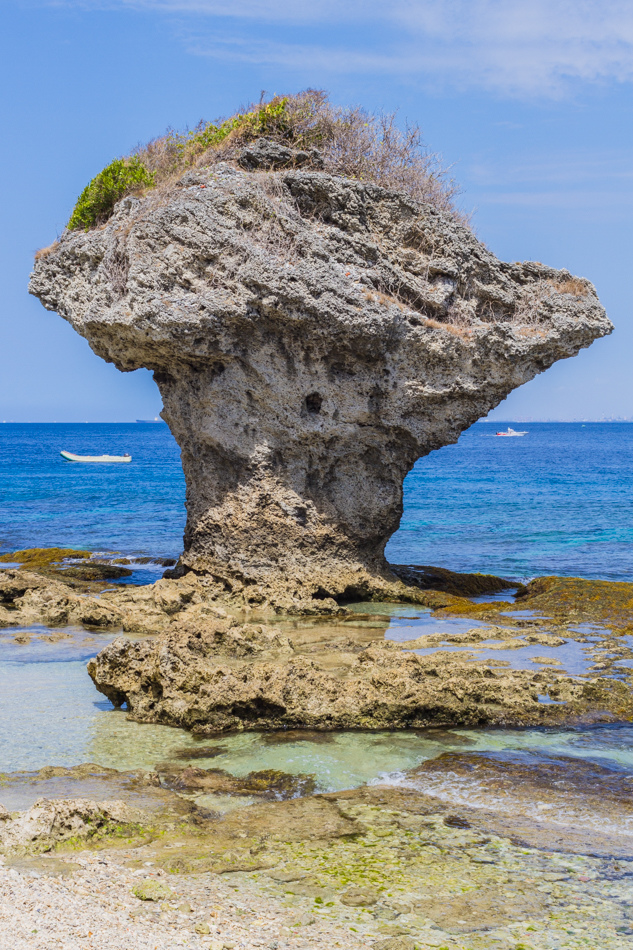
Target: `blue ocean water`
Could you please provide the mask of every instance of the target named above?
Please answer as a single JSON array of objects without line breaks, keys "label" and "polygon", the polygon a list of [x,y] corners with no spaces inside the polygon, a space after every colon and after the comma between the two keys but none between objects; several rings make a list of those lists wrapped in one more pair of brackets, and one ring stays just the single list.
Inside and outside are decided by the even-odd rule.
[{"label": "blue ocean water", "polygon": [[529,433],[523,438],[495,438],[494,433],[508,424],[477,423],[462,435],[458,443],[435,452],[417,462],[405,481],[405,509],[401,527],[385,550],[391,563],[416,563],[437,565],[460,571],[482,571],[518,579],[549,574],[633,581],[633,423],[509,423]]},{"label": "blue ocean water", "polygon": [[[478,423],[465,432],[456,445],[446,447],[418,461],[405,481],[405,510],[400,529],[389,542],[386,555],[394,563],[432,564],[462,571],[484,571],[519,579],[551,573],[633,581],[633,424],[621,423],[550,423],[514,424],[515,428],[529,430],[524,438],[508,439],[493,438],[500,424]],[[0,551],[54,545],[175,558],[182,549],[185,489],[178,448],[165,424],[0,424]],[[81,454],[130,453],[134,460],[128,465],[78,465],[64,462],[58,453],[62,448]]]},{"label": "blue ocean water", "polygon": [[[162,423],[97,424],[6,424],[0,425],[0,550],[9,551],[32,547],[56,546],[166,557],[177,556],[181,550],[185,516],[184,500],[185,488],[179,449],[166,425]],[[77,464],[64,461],[59,454],[61,450],[82,454],[132,454],[132,462],[128,464]]]}]

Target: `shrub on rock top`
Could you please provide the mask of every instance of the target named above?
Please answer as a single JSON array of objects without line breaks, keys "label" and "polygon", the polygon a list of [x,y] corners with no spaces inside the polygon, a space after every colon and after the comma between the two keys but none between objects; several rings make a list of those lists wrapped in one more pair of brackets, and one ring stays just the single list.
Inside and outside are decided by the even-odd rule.
[{"label": "shrub on rock top", "polygon": [[87,229],[109,218],[117,201],[126,195],[154,184],[155,173],[149,171],[137,155],[130,158],[116,159],[100,172],[83,190],[77,202],[67,226],[70,230]]},{"label": "shrub on rock top", "polygon": [[436,156],[428,152],[422,142],[419,127],[406,125],[403,131],[397,126],[395,113],[375,115],[359,107],[339,107],[331,104],[325,91],[309,89],[292,96],[275,96],[227,119],[201,123],[193,130],[182,134],[171,131],[141,147],[130,157],[115,160],[94,178],[81,194],[68,224],[70,230],[87,229],[106,220],[112,214],[116,202],[128,194],[154,185],[169,184],[187,168],[234,160],[238,151],[247,144],[263,137],[296,149],[319,150],[318,167],[331,174],[374,183],[395,191],[401,191],[452,215],[465,224],[465,218],[454,207],[455,186]]}]

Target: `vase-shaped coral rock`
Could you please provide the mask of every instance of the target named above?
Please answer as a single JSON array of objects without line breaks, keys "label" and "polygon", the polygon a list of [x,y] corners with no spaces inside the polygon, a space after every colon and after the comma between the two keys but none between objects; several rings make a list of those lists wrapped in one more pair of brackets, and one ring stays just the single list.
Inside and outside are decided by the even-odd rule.
[{"label": "vase-shaped coral rock", "polygon": [[456,219],[402,194],[309,167],[279,168],[278,146],[259,141],[236,160],[197,169],[141,198],[124,198],[106,224],[88,232],[66,232],[55,247],[37,260],[30,291],[70,322],[100,356],[124,371],[151,368],[164,402],[163,415],[180,446],[187,487],[187,522],[181,566],[213,575],[231,589],[243,585],[256,601],[277,585],[304,598],[361,596],[391,576],[382,551],[401,520],[404,477],[418,458],[452,441],[523,382],[612,330],[591,283],[537,263],[503,264]]}]

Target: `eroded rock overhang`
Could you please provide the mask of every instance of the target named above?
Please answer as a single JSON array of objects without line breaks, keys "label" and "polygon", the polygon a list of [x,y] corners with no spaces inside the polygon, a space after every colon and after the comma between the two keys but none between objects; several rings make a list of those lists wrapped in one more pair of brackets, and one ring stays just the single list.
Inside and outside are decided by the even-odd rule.
[{"label": "eroded rock overhang", "polygon": [[187,521],[182,566],[258,591],[281,587],[308,597],[359,596],[391,577],[382,551],[402,517],[402,481],[417,458],[452,441],[520,385],[613,329],[590,282],[538,263],[501,263],[464,225],[408,196],[313,170],[244,170],[237,161],[189,171],[172,186],[120,202],[108,223],[86,233],[66,232],[51,251],[37,260],[29,288],[47,308],[66,318],[100,356],[126,372],[143,366],[152,370],[164,401],[163,415],[180,446],[187,487]]}]

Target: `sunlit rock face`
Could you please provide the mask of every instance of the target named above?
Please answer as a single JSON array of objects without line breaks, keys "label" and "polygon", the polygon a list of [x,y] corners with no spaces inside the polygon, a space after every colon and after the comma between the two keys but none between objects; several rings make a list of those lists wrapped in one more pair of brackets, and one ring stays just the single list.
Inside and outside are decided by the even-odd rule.
[{"label": "sunlit rock face", "polygon": [[124,198],[107,224],[88,232],[68,232],[36,263],[29,290],[83,335],[97,354],[124,371],[147,367],[153,371],[164,402],[163,415],[180,446],[187,487],[187,519],[182,566],[213,575],[231,589],[244,585],[255,601],[276,585],[307,598],[360,596],[391,578],[383,552],[402,515],[402,481],[417,458],[451,442],[511,392],[559,359],[569,357],[613,329],[590,283],[537,263],[504,264],[457,221],[401,194],[311,169],[275,169],[271,161],[218,164],[186,173],[179,182],[141,198]]}]

